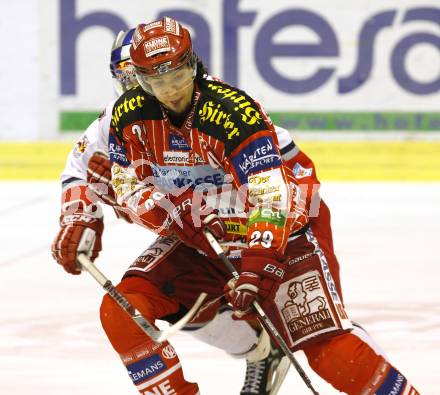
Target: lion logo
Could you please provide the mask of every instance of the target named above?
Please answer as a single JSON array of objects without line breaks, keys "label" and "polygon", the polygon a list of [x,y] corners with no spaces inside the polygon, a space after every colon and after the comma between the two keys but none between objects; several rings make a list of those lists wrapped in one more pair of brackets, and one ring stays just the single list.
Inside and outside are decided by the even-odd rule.
[{"label": "lion logo", "polygon": [[283,314],[288,322],[294,319],[305,316],[317,311],[325,309],[327,305],[325,298],[321,296],[317,296],[311,299],[309,298],[307,293],[319,288],[319,279],[315,276],[311,276],[300,282],[298,281],[294,281],[289,284],[287,293],[289,298],[284,305]]}]

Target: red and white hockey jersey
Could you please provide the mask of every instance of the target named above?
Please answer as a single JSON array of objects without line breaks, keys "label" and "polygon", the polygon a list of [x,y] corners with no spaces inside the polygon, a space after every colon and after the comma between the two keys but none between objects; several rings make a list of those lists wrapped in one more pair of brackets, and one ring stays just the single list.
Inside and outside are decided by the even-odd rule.
[{"label": "red and white hockey jersey", "polygon": [[297,149],[285,130],[280,128],[278,134],[271,121],[259,105],[245,93],[222,82],[208,80],[197,83],[194,95],[193,106],[179,128],[172,124],[166,111],[155,98],[148,95],[140,88],[128,91],[117,100],[113,108],[109,140],[109,152],[112,163],[112,182],[119,204],[130,209],[140,218],[146,227],[159,233],[166,233],[167,214],[159,205],[165,194],[173,194],[186,188],[207,189],[228,228],[227,242],[238,247],[269,248],[283,252],[289,236],[302,228],[307,221],[304,216],[308,202],[301,204],[300,196],[306,199],[313,189],[307,188],[306,193],[299,193],[298,178],[308,179],[306,183],[316,184],[313,165],[309,159]]}]

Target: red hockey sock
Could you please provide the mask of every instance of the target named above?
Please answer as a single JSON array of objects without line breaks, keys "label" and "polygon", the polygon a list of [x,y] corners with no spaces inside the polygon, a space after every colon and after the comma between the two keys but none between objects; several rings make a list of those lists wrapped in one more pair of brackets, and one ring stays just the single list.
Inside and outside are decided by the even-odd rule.
[{"label": "red hockey sock", "polygon": [[303,348],[312,369],[335,388],[349,395],[389,395],[393,394],[404,395],[417,395],[418,393],[401,373],[391,366],[383,357],[379,355],[364,341],[352,333],[345,333]]},{"label": "red hockey sock", "polygon": [[[129,376],[141,394],[146,395],[194,395],[199,393],[197,384],[188,382],[184,378],[183,373],[179,359],[173,347],[167,342],[159,344],[154,343],[137,325],[129,316],[113,299],[106,295],[103,300],[101,307],[101,319],[102,325],[111,343],[120,356],[128,371]],[[161,293],[159,289],[149,282],[141,278],[130,277],[123,280],[116,288],[121,291],[134,307],[140,311],[152,324],[157,317],[175,313],[178,308],[178,304]]]},{"label": "red hockey sock", "polygon": [[199,393],[197,384],[188,382],[185,380],[179,359],[173,347],[167,342],[160,344],[156,344],[150,342],[121,355],[122,360],[127,369],[129,375],[140,394],[147,395],[195,395]]},{"label": "red hockey sock", "polygon": [[[155,285],[148,281],[139,277],[127,277],[116,287],[128,300],[149,322],[154,323],[156,319],[176,312],[179,307],[177,303],[163,294]],[[114,349],[120,354],[133,349],[140,345],[145,343],[146,335],[129,316],[109,295],[105,295],[101,305],[100,316],[102,325]]]}]

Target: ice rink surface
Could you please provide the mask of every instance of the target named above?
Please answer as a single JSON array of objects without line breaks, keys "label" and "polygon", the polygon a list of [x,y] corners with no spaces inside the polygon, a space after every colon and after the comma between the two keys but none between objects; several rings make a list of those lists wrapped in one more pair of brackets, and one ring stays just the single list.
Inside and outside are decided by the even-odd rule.
[{"label": "ice rink surface", "polygon": [[[137,393],[120,361],[108,343],[99,323],[98,310],[103,292],[88,274],[74,277],[66,274],[50,257],[50,244],[58,229],[59,186],[56,182],[1,183],[0,188],[0,238],[1,242],[0,265],[1,322],[0,329],[0,395],[128,395]],[[440,395],[440,207],[440,184],[358,183],[324,183],[321,194],[332,210],[336,251],[340,261],[345,300],[350,317],[364,326],[384,349],[394,364],[410,379],[423,395]],[[195,341],[187,334],[178,334],[172,341],[182,361],[187,378],[198,382],[203,395],[238,395],[244,377],[245,361],[231,359],[222,352]],[[96,263],[116,284],[126,268],[153,239],[152,233],[116,220],[110,211],[106,211],[106,228],[103,241],[104,249]],[[310,393],[292,368],[279,395],[304,395]],[[338,393],[311,372],[301,353],[296,354],[321,395],[330,395]]]}]

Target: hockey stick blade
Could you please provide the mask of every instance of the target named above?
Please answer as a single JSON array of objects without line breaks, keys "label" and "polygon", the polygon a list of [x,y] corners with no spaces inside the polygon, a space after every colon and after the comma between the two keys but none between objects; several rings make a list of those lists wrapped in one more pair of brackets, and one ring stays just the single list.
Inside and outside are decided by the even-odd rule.
[{"label": "hockey stick blade", "polygon": [[166,329],[160,330],[150,323],[140,312],[135,309],[125,297],[125,296],[116,289],[111,282],[94,264],[85,254],[80,253],[77,258],[78,263],[80,264],[81,268],[86,270],[102,287],[115,301],[151,339],[158,343],[164,342],[181,329],[194,317],[207,295],[206,293],[201,293],[192,307],[180,320]]},{"label": "hockey stick blade", "polygon": [[207,293],[202,292],[197,299],[189,311],[178,321],[174,324],[165,329],[160,331],[161,333],[157,340],[158,342],[162,342],[166,340],[180,330],[194,317],[207,296]]},{"label": "hockey stick blade", "polygon": [[291,365],[291,363],[288,357],[284,356],[281,360],[275,371],[275,375],[269,395],[277,395],[280,388],[286,376]]},{"label": "hockey stick blade", "polygon": [[[258,302],[254,299],[253,306],[258,315],[258,318],[261,323],[276,341],[285,355],[290,361],[306,385],[314,395],[320,395],[314,388],[309,378],[296,359],[293,353],[290,349],[280,333],[266,314]],[[215,252],[229,270],[235,279],[239,279],[239,274],[234,266],[225,254],[221,246],[209,230],[205,229],[203,232],[206,238]]]}]

